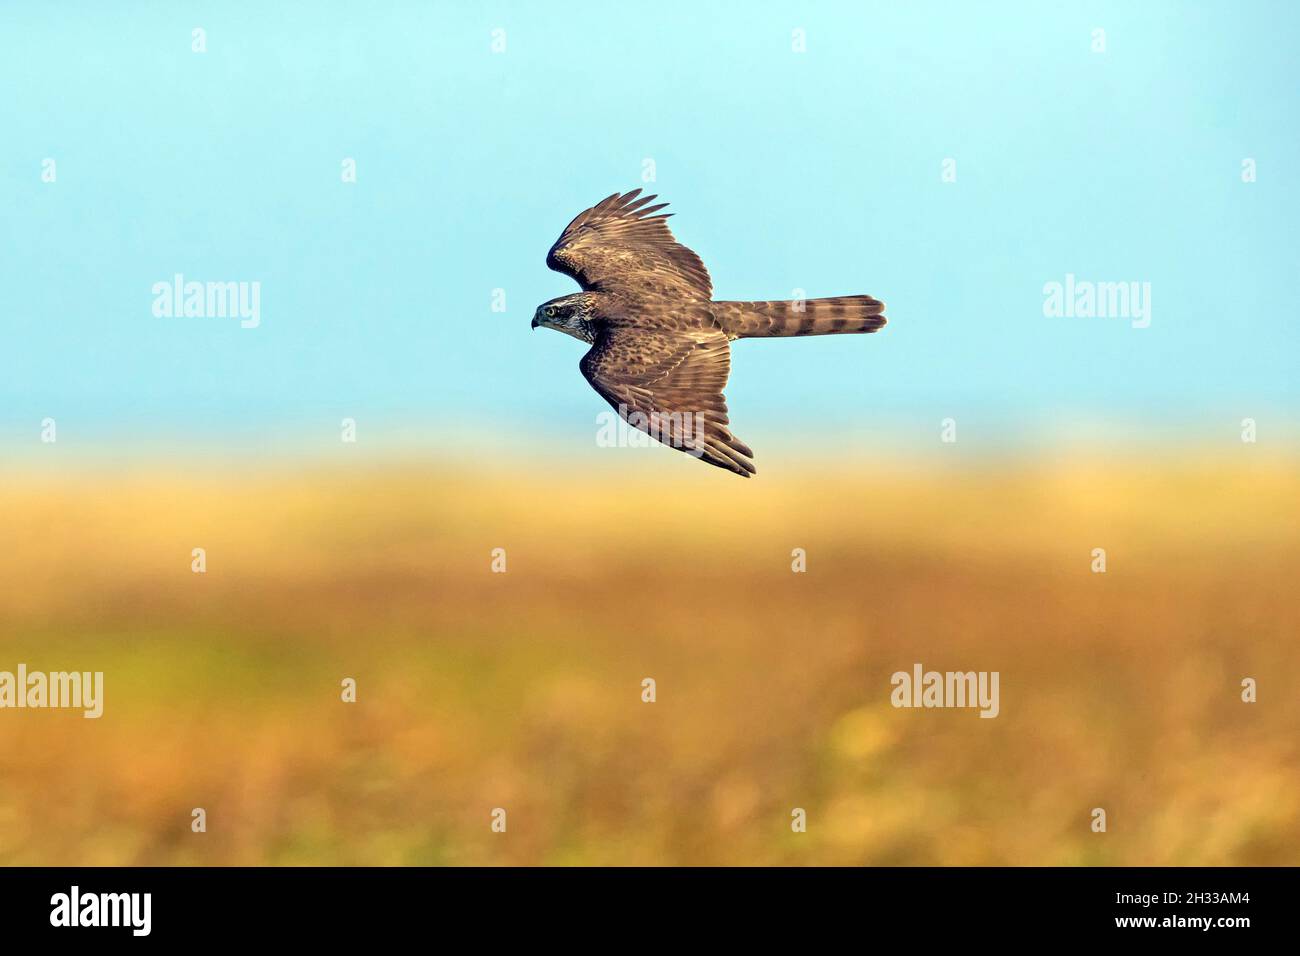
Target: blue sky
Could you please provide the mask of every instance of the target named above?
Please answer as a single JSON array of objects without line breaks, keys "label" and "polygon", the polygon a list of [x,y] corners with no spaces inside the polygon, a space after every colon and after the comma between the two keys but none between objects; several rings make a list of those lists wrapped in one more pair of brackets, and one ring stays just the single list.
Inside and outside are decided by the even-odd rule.
[{"label": "blue sky", "polygon": [[[868,293],[887,301],[891,325],[880,335],[737,344],[728,394],[737,433],[746,439],[857,426],[930,433],[947,414],[1008,435],[1032,422],[1085,421],[1209,436],[1234,433],[1242,416],[1293,421],[1296,404],[1300,120],[1297,6],[1281,3],[956,4],[836,3],[272,4],[45,4],[16,0],[0,11],[0,82],[7,102],[0,148],[0,278],[6,293],[0,380],[0,436],[9,447],[29,443],[44,416],[87,441],[173,434],[216,443],[236,434],[321,428],[336,440],[338,419],[352,415],[373,430],[467,428],[559,435],[586,446],[602,403],[578,374],[579,343],[527,327],[536,304],[577,287],[543,265],[546,250],[572,215],[611,192],[646,185],[672,203],[674,232],[705,259],[720,299]],[[155,318],[151,286],[178,273],[190,279],[261,282],[261,327],[242,330],[234,319]],[[1044,317],[1043,286],[1070,273],[1083,280],[1151,283],[1151,327],[1139,330],[1123,319]],[[357,183],[341,183],[341,162],[356,160]],[[1257,162],[1257,182],[1242,183],[1243,158]],[[205,29],[207,53],[192,52],[193,28]],[[506,312],[490,310],[495,288],[506,290]],[[956,182],[941,181],[944,159],[956,160]],[[791,50],[794,29],[806,31],[806,53]],[[1093,29],[1105,29],[1105,53],[1092,52]],[[42,182],[43,160],[53,158],[57,180]],[[505,30],[505,52],[492,51],[493,29]],[[656,183],[641,182],[646,158],[654,160]]]}]

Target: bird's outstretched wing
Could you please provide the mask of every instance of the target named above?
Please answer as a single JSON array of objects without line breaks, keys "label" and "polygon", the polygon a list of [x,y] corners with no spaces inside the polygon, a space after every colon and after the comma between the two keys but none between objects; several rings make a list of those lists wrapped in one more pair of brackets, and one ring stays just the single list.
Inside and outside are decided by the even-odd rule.
[{"label": "bird's outstretched wing", "polygon": [[752,451],[731,433],[723,391],[729,372],[729,345],[725,332],[701,329],[675,331],[605,328],[580,363],[580,369],[595,390],[613,406],[625,421],[661,442],[744,477],[755,474]]},{"label": "bird's outstretched wing", "polygon": [[585,291],[616,292],[632,297],[651,296],[709,300],[712,292],[710,276],[698,255],[675,240],[665,222],[670,214],[651,215],[668,204],[646,205],[657,197],[653,195],[637,199],[640,188],[624,194],[614,194],[582,213],[570,223],[547,254],[547,267],[576,279]]}]

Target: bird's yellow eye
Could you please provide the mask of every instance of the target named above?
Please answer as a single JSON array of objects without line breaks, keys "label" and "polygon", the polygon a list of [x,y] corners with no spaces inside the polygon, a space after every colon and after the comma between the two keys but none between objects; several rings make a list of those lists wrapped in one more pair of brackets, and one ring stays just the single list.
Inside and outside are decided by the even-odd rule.
[{"label": "bird's yellow eye", "polygon": [[545,308],[544,313],[547,317],[554,317],[556,313],[555,307],[549,306]]}]

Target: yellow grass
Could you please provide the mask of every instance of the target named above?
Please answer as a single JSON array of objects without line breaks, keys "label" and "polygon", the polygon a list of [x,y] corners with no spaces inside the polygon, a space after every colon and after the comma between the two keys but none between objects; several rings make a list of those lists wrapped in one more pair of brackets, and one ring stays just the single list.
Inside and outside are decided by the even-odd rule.
[{"label": "yellow grass", "polygon": [[[366,470],[302,466],[276,473],[77,470],[9,475],[0,496],[0,669],[104,670],[107,702],[100,721],[61,711],[0,710],[0,864],[1300,864],[1300,525],[1300,468],[1291,460],[1068,459],[1050,463],[850,465],[744,483],[666,454],[596,470],[399,463]],[[919,662],[938,670],[999,670],[1002,714],[891,708],[889,675]],[[1242,677],[1259,681],[1259,703],[1240,702]],[[191,548],[207,548],[208,573],[190,573]],[[1107,809],[1109,832],[1090,832],[1091,808]],[[507,549],[508,573],[489,572],[492,548]],[[1107,548],[1109,572],[1090,572],[1092,548]],[[507,833],[489,831],[492,808],[507,808]],[[344,676],[358,680],[358,703],[339,700]],[[190,832],[193,807],[207,809],[208,833]],[[808,573],[790,572],[794,547],[807,549]],[[807,810],[807,833],[790,832],[793,807]],[[644,677],[657,680],[658,702],[640,701]]]}]

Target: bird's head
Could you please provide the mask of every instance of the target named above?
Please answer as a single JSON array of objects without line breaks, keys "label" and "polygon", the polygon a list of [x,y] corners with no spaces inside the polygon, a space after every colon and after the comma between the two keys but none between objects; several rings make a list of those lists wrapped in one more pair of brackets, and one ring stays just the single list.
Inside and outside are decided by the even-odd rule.
[{"label": "bird's head", "polygon": [[577,293],[550,300],[537,308],[530,327],[535,328],[541,327],[555,329],[589,344],[595,341],[595,332],[591,322],[595,316],[594,303],[589,293]]}]

